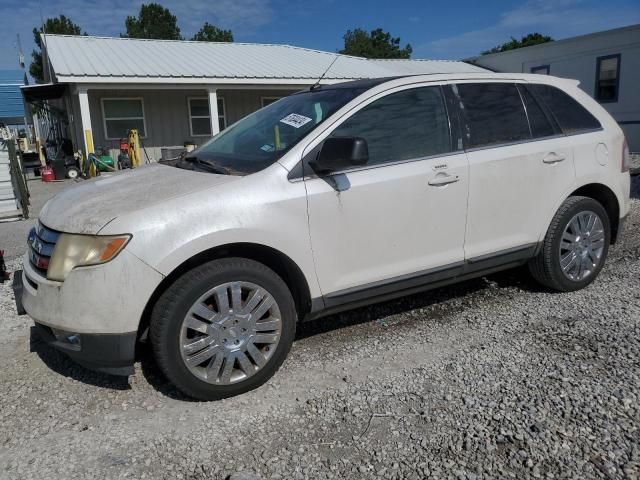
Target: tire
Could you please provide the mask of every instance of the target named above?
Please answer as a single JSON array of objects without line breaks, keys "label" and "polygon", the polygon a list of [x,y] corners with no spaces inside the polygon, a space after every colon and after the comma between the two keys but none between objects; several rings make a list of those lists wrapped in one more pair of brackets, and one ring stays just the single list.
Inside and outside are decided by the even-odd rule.
[{"label": "tire", "polygon": [[77,179],[80,173],[79,169],[76,167],[68,167],[66,172],[67,178],[72,179]]},{"label": "tire", "polygon": [[[561,206],[553,218],[545,237],[541,250],[529,263],[529,270],[534,278],[542,285],[551,289],[562,292],[575,291],[584,288],[594,281],[602,269],[607,257],[611,235],[610,222],[607,212],[601,204],[592,198],[577,196],[568,198]],[[579,214],[581,220],[587,219],[581,224],[586,225],[592,218],[590,214],[597,216],[601,224],[602,229],[595,220],[591,232],[581,236],[581,242],[576,241],[580,236],[573,233],[577,230],[572,227],[581,223],[569,225]],[[576,265],[580,258],[584,258],[587,267],[581,272],[582,265]],[[600,255],[595,262],[593,251],[599,251]],[[575,251],[566,247],[577,244]],[[562,240],[566,230],[568,239]],[[563,262],[560,257],[568,260]],[[586,231],[590,230],[585,226]],[[592,250],[590,254],[587,250]]]},{"label": "tire", "polygon": [[150,337],[155,359],[165,376],[183,393],[198,400],[216,400],[241,394],[258,387],[274,375],[285,359],[293,342],[297,321],[297,315],[293,298],[286,284],[277,274],[263,264],[244,258],[226,258],[208,262],[182,275],[158,299],[151,313]]}]

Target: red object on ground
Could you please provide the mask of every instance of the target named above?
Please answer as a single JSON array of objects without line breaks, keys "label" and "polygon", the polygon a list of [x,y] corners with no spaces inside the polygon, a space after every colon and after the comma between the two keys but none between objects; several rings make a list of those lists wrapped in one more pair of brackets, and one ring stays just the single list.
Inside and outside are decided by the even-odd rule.
[{"label": "red object on ground", "polygon": [[52,168],[48,166],[46,166],[41,169],[41,177],[43,182],[51,182],[55,180],[55,176]]}]

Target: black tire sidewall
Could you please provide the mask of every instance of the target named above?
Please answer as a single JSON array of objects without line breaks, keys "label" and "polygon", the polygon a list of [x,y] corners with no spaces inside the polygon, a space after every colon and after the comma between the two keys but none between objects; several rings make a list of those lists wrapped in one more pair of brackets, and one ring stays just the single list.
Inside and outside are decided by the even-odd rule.
[{"label": "black tire sidewall", "polygon": [[[242,259],[223,259],[210,262],[194,269],[176,281],[165,293],[158,302],[152,314],[152,341],[154,352],[165,375],[182,391],[188,395],[201,400],[215,400],[240,394],[256,388],[264,383],[275,374],[287,355],[294,338],[297,320],[295,305],[290,292],[283,280],[274,272],[258,262]],[[213,287],[232,281],[246,281],[260,286],[269,292],[277,302],[282,318],[282,327],[280,339],[275,351],[265,366],[246,380],[232,385],[216,385],[205,382],[190,372],[182,359],[179,342],[182,323],[187,312],[200,297]]]},{"label": "black tire sidewall", "polygon": [[[610,244],[611,235],[610,222],[607,212],[600,203],[590,198],[582,198],[569,208],[562,213],[562,218],[554,232],[552,232],[549,245],[550,251],[551,268],[556,282],[558,282],[564,291],[574,291],[584,288],[596,279],[604,265],[606,261]],[[603,224],[605,239],[605,243],[601,259],[598,265],[593,273],[583,280],[577,281],[571,280],[565,276],[561,268],[559,252],[563,234],[568,224],[577,213],[591,211],[598,215]]]}]

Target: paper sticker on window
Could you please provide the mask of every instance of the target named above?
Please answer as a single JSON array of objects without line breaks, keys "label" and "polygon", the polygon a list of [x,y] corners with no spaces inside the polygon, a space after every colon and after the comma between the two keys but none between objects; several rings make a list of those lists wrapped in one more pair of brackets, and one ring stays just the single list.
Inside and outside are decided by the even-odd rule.
[{"label": "paper sticker on window", "polygon": [[266,144],[259,148],[262,150],[266,152],[271,152],[275,150],[275,148],[273,145],[269,144]]},{"label": "paper sticker on window", "polygon": [[311,121],[312,119],[308,117],[299,114],[291,113],[279,121],[295,128],[299,128]]}]

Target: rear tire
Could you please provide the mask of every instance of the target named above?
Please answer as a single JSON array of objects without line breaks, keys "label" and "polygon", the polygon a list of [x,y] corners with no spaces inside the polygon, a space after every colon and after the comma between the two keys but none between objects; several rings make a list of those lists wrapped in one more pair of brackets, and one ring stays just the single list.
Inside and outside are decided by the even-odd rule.
[{"label": "rear tire", "polygon": [[608,252],[611,234],[609,218],[606,211],[600,203],[591,198],[579,196],[567,198],[552,219],[539,254],[529,262],[529,270],[534,278],[541,284],[556,291],[567,292],[582,289],[595,280],[604,265]]},{"label": "rear tire", "polygon": [[159,298],[151,314],[150,337],[155,358],[164,375],[184,394],[200,400],[215,400],[237,395],[256,388],[264,383],[275,374],[288,354],[294,338],[297,320],[295,305],[288,287],[278,275],[263,264],[243,258],[226,258],[208,262],[186,273],[175,281]]}]

